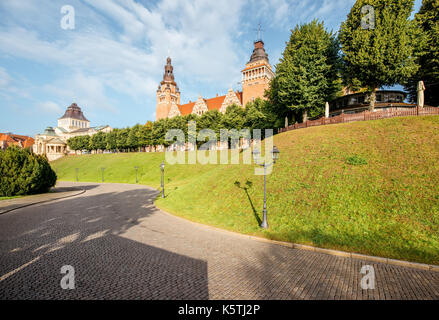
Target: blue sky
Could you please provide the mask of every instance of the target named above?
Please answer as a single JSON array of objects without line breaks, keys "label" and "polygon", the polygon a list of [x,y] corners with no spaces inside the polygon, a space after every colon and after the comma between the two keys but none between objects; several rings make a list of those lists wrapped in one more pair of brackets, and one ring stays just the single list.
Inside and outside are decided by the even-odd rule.
[{"label": "blue sky", "polygon": [[[262,23],[265,46],[273,66],[278,62],[292,28],[296,25],[317,18],[324,21],[327,28],[336,32],[355,1],[351,0],[217,0],[166,0],[154,1],[132,0],[9,0],[0,2],[0,132],[11,132],[32,136],[43,131],[48,126],[56,126],[66,107],[76,100],[93,126],[108,124],[114,127],[125,127],[155,119],[156,91],[163,74],[163,68],[168,54],[172,57],[174,73],[182,95],[182,104],[195,99],[200,95],[207,98],[226,93],[229,88],[240,89],[241,70],[250,57],[258,23]],[[71,5],[75,10],[75,30],[63,30],[60,22],[63,16],[60,9],[65,5]],[[415,11],[419,9],[421,0],[416,0]]]}]

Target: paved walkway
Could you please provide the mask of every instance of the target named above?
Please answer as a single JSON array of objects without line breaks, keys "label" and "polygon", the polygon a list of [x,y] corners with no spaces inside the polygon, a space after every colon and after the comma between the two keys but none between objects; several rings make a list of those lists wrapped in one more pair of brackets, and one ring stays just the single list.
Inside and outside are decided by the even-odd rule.
[{"label": "paved walkway", "polygon": [[64,186],[64,184],[56,186],[50,190],[50,192],[45,194],[25,196],[25,197],[6,200],[0,201],[0,214],[15,210],[15,209],[24,207],[32,205],[36,203],[40,203],[69,197],[77,195],[82,194],[87,186]]},{"label": "paved walkway", "polygon": [[[427,271],[334,256],[250,240],[237,235],[209,229],[160,212],[151,204],[158,191],[135,185],[87,184],[87,191],[79,196],[31,206],[0,215],[0,299],[439,299],[439,272]],[[72,265],[75,269],[75,290],[62,290],[59,283],[64,275],[60,273],[62,265]],[[359,272],[364,265],[372,265],[375,270],[376,281],[374,290],[362,290],[360,284],[363,275]],[[64,184],[68,187],[76,184]]]}]

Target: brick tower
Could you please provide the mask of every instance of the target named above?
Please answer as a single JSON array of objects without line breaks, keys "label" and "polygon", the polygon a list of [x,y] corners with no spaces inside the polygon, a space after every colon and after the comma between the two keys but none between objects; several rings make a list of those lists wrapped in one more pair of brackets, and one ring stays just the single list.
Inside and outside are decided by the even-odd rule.
[{"label": "brick tower", "polygon": [[165,66],[165,72],[162,80],[158,88],[157,93],[156,119],[157,120],[168,117],[169,112],[174,104],[179,105],[180,103],[180,94],[179,89],[174,79],[173,68],[170,57],[168,57],[167,62]]},{"label": "brick tower", "polygon": [[264,42],[260,38],[254,42],[254,49],[249,62],[246,64],[246,68],[242,70],[242,76],[243,106],[245,107],[247,103],[252,101],[258,97],[260,98],[264,98],[264,91],[269,88],[270,79],[275,76],[270,65],[268,55],[265,51],[264,46]]}]

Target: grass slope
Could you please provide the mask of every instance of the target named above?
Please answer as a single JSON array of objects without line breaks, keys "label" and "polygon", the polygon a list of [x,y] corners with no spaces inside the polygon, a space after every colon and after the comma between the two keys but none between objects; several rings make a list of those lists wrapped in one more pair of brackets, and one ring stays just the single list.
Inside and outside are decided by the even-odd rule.
[{"label": "grass slope", "polygon": [[[166,165],[166,199],[157,199],[157,205],[167,211],[194,221],[234,231],[275,239],[398,259],[428,263],[439,264],[439,116],[401,118],[325,126],[292,131],[275,136],[275,143],[281,151],[280,159],[272,174],[268,176],[268,214],[269,230],[261,230],[258,226],[262,215],[263,195],[263,176],[254,176],[254,165]],[[164,159],[164,154],[131,153],[133,154],[93,155],[65,158],[52,163],[58,174],[60,180],[75,181],[75,168],[80,168],[79,175],[80,181],[101,182],[100,167],[105,167],[105,182],[135,183],[135,166],[139,166],[139,183],[159,188],[160,179],[159,163]]]}]

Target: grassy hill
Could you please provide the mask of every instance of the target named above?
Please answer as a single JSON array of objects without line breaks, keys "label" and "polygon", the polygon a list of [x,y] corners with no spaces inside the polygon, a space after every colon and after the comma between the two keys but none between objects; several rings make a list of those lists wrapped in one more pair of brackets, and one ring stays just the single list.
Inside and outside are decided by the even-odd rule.
[{"label": "grassy hill", "polygon": [[[400,118],[324,126],[292,131],[275,136],[275,143],[281,152],[280,158],[267,182],[269,230],[261,230],[258,226],[262,216],[263,194],[263,176],[254,176],[254,165],[166,165],[166,199],[157,199],[157,205],[167,211],[191,220],[243,233],[256,235],[274,239],[393,258],[428,263],[439,264],[439,116]],[[60,180],[75,181],[75,168],[79,168],[79,181],[101,182],[101,167],[105,167],[105,182],[135,183],[135,166],[139,166],[139,183],[158,188],[160,183],[159,163],[164,159],[164,154],[132,153],[133,154],[91,155],[65,158],[52,163]]]}]

